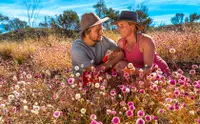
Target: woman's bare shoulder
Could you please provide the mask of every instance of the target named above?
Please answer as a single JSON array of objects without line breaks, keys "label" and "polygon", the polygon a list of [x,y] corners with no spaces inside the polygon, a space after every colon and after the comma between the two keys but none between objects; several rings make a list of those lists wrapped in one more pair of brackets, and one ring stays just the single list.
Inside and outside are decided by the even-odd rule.
[{"label": "woman's bare shoulder", "polygon": [[147,34],[142,33],[141,36],[142,34],[141,38],[142,42],[141,41],[142,45],[143,46],[149,45],[147,46],[151,45],[149,46],[154,46],[154,42],[151,36]]},{"label": "woman's bare shoulder", "polygon": [[141,33],[141,38],[145,40],[152,40],[152,37],[150,35],[143,33]]}]

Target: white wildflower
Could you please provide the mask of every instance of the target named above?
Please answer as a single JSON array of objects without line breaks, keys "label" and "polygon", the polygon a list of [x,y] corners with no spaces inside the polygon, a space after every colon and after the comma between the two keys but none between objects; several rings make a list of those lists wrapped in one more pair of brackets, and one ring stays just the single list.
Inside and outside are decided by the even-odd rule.
[{"label": "white wildflower", "polygon": [[79,70],[79,66],[75,66],[74,68],[76,72],[77,71]]},{"label": "white wildflower", "polygon": [[78,100],[82,97],[81,96],[80,94],[76,94],[75,97],[76,100]]},{"label": "white wildflower", "polygon": [[86,113],[86,109],[84,108],[83,108],[80,110],[82,114],[85,114]]}]

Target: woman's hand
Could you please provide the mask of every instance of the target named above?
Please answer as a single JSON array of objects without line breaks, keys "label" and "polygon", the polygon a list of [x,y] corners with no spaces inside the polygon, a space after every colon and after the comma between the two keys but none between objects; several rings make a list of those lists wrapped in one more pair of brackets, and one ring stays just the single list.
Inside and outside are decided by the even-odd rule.
[{"label": "woman's hand", "polygon": [[127,66],[128,62],[126,60],[122,60],[118,62],[114,67],[114,69],[115,69],[117,73],[122,74],[123,74],[123,69]]}]

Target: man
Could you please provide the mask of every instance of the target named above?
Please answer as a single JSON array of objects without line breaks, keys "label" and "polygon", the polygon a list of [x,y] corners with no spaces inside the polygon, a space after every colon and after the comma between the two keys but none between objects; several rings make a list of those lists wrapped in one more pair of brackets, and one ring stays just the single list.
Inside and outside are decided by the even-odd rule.
[{"label": "man", "polygon": [[[82,15],[81,22],[81,29],[80,36],[81,34],[81,39],[75,40],[73,43],[71,51],[72,62],[73,70],[75,74],[79,73],[82,74],[85,70],[90,71],[92,66],[94,66],[97,71],[99,71],[104,68],[104,71],[106,71],[113,67],[116,63],[123,59],[124,55],[123,53],[112,40],[104,36],[103,35],[103,30],[102,23],[110,18],[107,17],[102,19],[101,19],[96,15],[93,13],[84,13],[86,14]],[[103,60],[108,50],[112,50],[114,52],[108,56],[108,61],[104,63]]]}]

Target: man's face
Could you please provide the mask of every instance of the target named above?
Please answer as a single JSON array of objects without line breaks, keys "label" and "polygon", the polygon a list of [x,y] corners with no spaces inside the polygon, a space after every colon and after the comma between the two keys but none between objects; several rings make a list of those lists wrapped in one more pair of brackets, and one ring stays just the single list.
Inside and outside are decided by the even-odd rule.
[{"label": "man's face", "polygon": [[102,40],[103,30],[102,24],[98,24],[100,25],[97,25],[91,28],[91,30],[89,34],[88,33],[88,38],[95,42],[98,42]]}]

